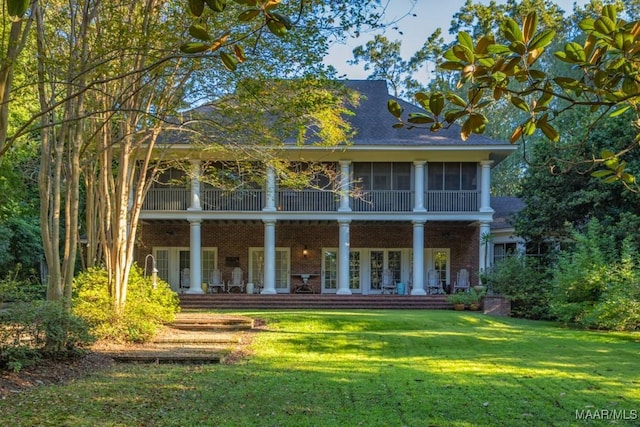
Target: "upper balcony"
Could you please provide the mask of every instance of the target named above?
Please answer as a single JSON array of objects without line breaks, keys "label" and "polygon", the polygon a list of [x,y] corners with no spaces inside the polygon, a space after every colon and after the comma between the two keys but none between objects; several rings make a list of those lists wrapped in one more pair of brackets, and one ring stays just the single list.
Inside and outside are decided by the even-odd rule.
[{"label": "upper balcony", "polygon": [[[240,190],[232,192],[215,189],[202,189],[200,195],[201,208],[205,211],[234,212],[261,212],[266,205],[266,192],[260,189]],[[317,213],[338,211],[340,205],[339,194],[331,191],[313,190],[280,190],[276,196],[276,207],[279,212],[310,212]],[[414,191],[386,190],[364,191],[359,197],[350,197],[350,207],[353,212],[394,213],[413,212],[415,196]],[[424,196],[424,207],[429,212],[457,213],[480,211],[480,191],[461,191],[425,191]],[[189,189],[179,188],[152,188],[148,192],[143,205],[143,211],[186,211],[190,206],[191,195]]]}]

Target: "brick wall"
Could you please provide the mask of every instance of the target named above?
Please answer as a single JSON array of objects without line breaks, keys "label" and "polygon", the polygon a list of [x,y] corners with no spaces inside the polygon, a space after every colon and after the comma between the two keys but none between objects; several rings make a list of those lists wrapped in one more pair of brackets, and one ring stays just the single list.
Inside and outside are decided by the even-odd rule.
[{"label": "brick wall", "polygon": [[[339,228],[338,223],[276,223],[276,246],[291,248],[291,272],[320,273],[322,256],[321,248],[338,248]],[[264,226],[262,222],[253,222],[221,223],[204,221],[201,227],[202,247],[218,247],[218,261],[223,277],[230,277],[232,266],[224,266],[227,258],[238,258],[242,270],[248,271],[248,247],[262,247],[264,240]],[[466,268],[470,270],[472,284],[477,282],[479,235],[478,226],[470,226],[466,223],[425,223],[425,235],[424,240],[426,248],[451,248],[451,279],[453,283],[459,269]],[[413,248],[413,224],[396,223],[376,223],[352,222],[350,228],[351,248]],[[152,252],[153,247],[189,247],[190,227],[187,222],[163,222],[147,221],[140,229],[139,245],[136,254],[136,261],[142,265],[146,255]],[[319,291],[320,278],[312,278],[311,282]],[[303,249],[306,244],[309,255],[303,257]]]}]

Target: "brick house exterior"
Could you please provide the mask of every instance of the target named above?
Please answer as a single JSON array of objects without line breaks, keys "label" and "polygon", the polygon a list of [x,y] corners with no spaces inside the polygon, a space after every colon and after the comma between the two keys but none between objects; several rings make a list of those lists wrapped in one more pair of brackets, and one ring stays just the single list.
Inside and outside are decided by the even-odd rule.
[{"label": "brick house exterior", "polygon": [[[382,292],[380,280],[382,270],[392,270],[395,283],[404,283],[407,294],[424,295],[429,292],[425,285],[427,271],[436,270],[444,290],[450,290],[460,269],[468,269],[472,283],[478,283],[478,272],[488,267],[480,235],[491,232],[494,211],[489,193],[491,168],[513,152],[515,146],[475,135],[461,142],[459,128],[453,127],[434,134],[424,130],[393,129],[395,120],[385,109],[390,98],[384,81],[346,81],[345,85],[362,93],[365,98],[349,119],[356,130],[352,145],[342,150],[326,147],[291,147],[291,152],[304,150],[305,159],[334,163],[341,179],[338,190],[325,195],[321,190],[298,191],[278,189],[276,177],[266,166],[266,187],[229,196],[199,184],[200,160],[192,160],[194,176],[190,188],[151,189],[143,206],[136,260],[142,265],[151,254],[162,277],[178,292],[203,293],[217,270],[225,282],[230,280],[233,268],[242,268],[243,281],[263,294],[288,293],[299,290],[346,295],[354,293],[373,294]],[[362,201],[353,197],[352,185],[363,185]],[[408,112],[420,110],[416,107],[398,100]]]}]

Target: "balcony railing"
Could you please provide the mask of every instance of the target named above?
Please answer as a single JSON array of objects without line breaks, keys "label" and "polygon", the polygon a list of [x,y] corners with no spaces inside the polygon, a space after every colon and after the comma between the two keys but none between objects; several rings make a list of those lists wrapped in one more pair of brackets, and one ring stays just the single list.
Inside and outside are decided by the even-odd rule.
[{"label": "balcony railing", "polygon": [[203,210],[210,211],[260,211],[264,205],[264,193],[261,189],[241,190],[237,190],[232,192],[216,189],[205,189],[201,191],[201,202]]},{"label": "balcony railing", "polygon": [[278,210],[288,212],[332,212],[337,210],[339,206],[339,197],[336,193],[328,191],[310,190],[283,190],[278,193]]},{"label": "balcony railing", "polygon": [[479,210],[479,199],[480,193],[476,191],[430,191],[426,193],[425,202],[425,208],[430,212],[474,212]]},{"label": "balcony railing", "polygon": [[363,195],[352,200],[352,207],[353,211],[362,212],[409,212],[413,210],[414,203],[413,198],[413,191],[408,191],[380,190],[378,191],[366,191]]},{"label": "balcony railing", "polygon": [[[266,198],[263,190],[257,189],[229,191],[214,189],[202,189],[201,194],[202,209],[206,211],[231,211],[254,212],[261,211],[265,205]],[[278,192],[276,201],[277,209],[284,212],[336,212],[340,206],[338,194],[330,191],[310,190],[283,190]],[[414,205],[414,191],[367,191],[361,196],[352,198],[350,204],[353,212],[412,212]],[[425,193],[425,209],[430,212],[477,212],[479,208],[480,193],[476,191],[430,191]],[[190,205],[190,190],[177,188],[152,188],[148,192],[143,205],[144,211],[175,211],[186,210]]]}]

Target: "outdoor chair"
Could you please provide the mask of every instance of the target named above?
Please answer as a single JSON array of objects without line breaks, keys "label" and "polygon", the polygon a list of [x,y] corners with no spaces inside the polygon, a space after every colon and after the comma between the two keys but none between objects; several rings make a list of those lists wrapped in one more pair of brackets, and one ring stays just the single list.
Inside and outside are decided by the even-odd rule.
[{"label": "outdoor chair", "polygon": [[458,290],[467,291],[470,289],[469,274],[468,270],[463,268],[457,274],[457,279],[454,285],[452,293],[456,293]]},{"label": "outdoor chair", "polygon": [[437,271],[433,269],[429,269],[427,272],[427,294],[431,295],[440,294],[444,294],[444,290],[441,283],[439,275]]},{"label": "outdoor chair", "polygon": [[182,289],[186,289],[190,288],[190,269],[188,268],[184,268],[181,273],[180,282],[180,288]]},{"label": "outdoor chair", "polygon": [[394,276],[391,270],[385,268],[382,275],[382,284],[381,286],[382,294],[385,294],[386,291],[392,294],[396,293],[397,289]]},{"label": "outdoor chair", "polygon": [[231,292],[232,289],[237,288],[241,293],[244,292],[244,288],[245,284],[243,278],[243,270],[239,267],[235,267],[232,271],[232,276],[231,280],[227,282],[227,292]]},{"label": "outdoor chair", "polygon": [[220,292],[225,292],[225,286],[224,282],[221,278],[221,274],[219,269],[214,269],[211,275],[211,279],[209,283],[208,288],[209,293]]}]

